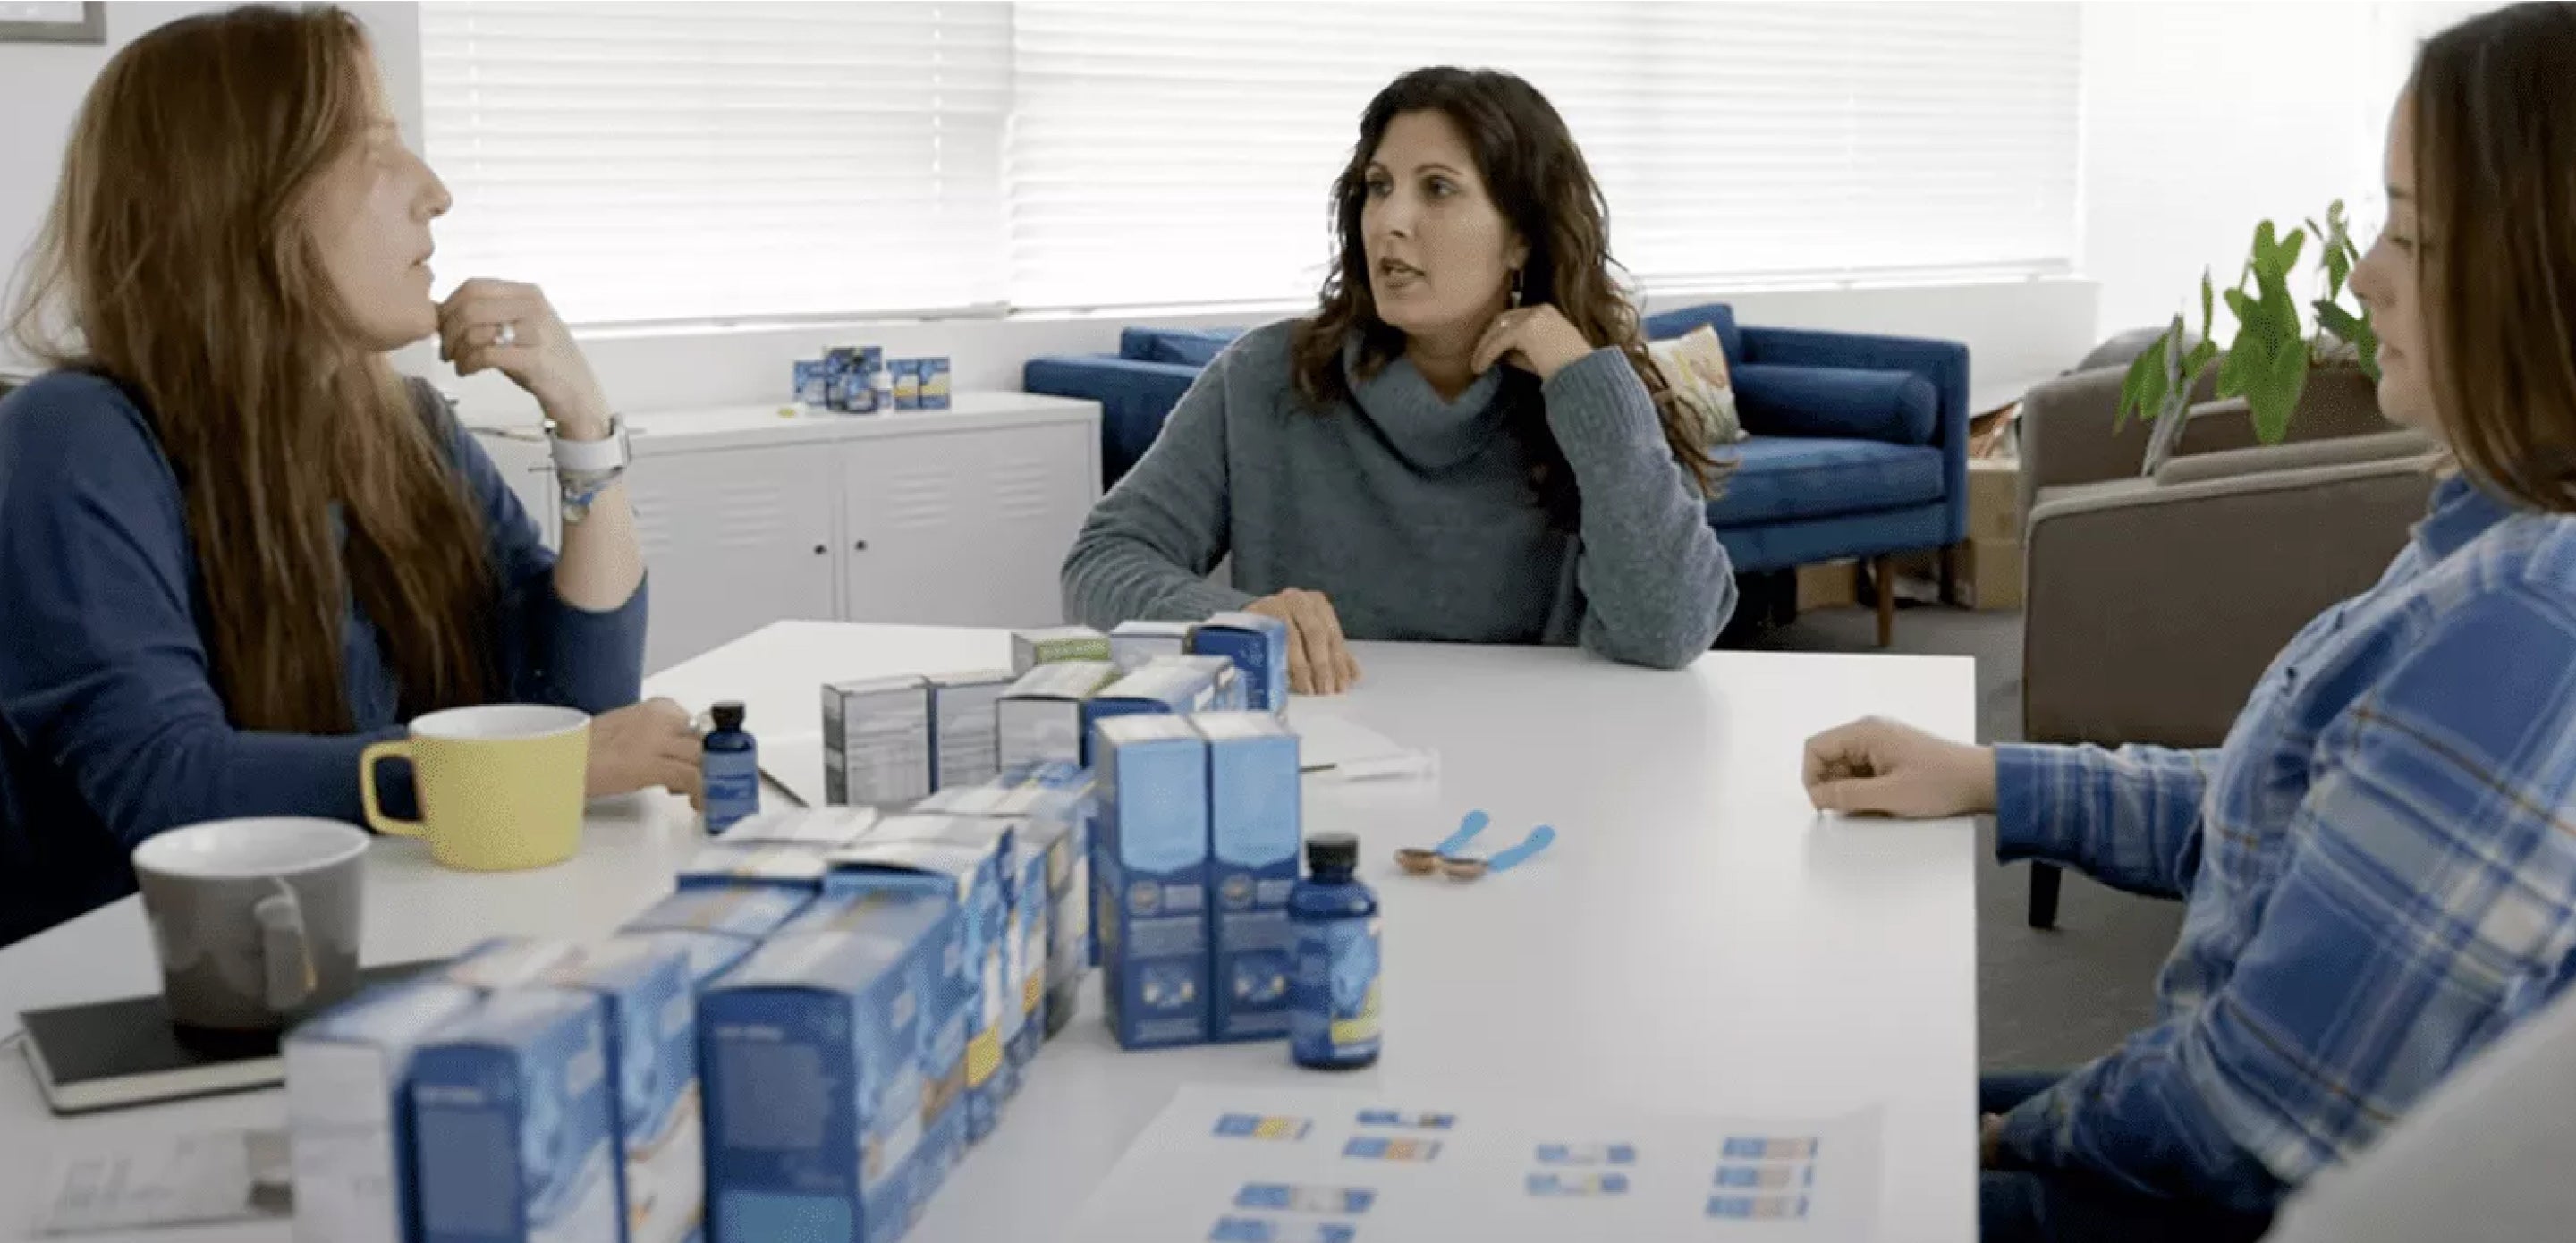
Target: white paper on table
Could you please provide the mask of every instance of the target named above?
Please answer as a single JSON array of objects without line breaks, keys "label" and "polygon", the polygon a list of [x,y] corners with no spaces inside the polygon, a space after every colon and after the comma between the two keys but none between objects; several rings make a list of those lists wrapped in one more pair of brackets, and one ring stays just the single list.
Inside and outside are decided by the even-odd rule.
[{"label": "white paper on table", "polygon": [[38,1230],[52,1234],[79,1234],[165,1225],[285,1216],[290,1202],[289,1149],[284,1131],[271,1129],[142,1136],[115,1149],[59,1156],[39,1203]]},{"label": "white paper on table", "polygon": [[[1858,1243],[1876,1237],[1883,1117],[1876,1109],[1839,1117],[1787,1119],[1634,1115],[1576,1105],[1527,1103],[1510,1093],[1397,1100],[1367,1091],[1234,1088],[1190,1084],[1146,1129],[1085,1208],[1072,1238],[1088,1243],[1362,1243],[1383,1239],[1473,1239],[1512,1243],[1586,1239],[1738,1239],[1809,1243]],[[1729,1178],[1775,1185],[1728,1186]]]},{"label": "white paper on table", "polygon": [[819,808],[827,805],[824,777],[824,748],[822,734],[815,732],[762,736],[758,741],[760,771],[805,807]]},{"label": "white paper on table", "polygon": [[1359,761],[1405,758],[1415,753],[1371,729],[1341,717],[1317,712],[1292,710],[1288,725],[1298,734],[1301,769],[1308,772],[1351,764]]}]

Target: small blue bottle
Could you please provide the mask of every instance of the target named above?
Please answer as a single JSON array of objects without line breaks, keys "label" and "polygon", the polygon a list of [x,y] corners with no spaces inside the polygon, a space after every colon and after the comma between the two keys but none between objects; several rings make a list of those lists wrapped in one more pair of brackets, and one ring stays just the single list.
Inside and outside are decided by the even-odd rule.
[{"label": "small blue bottle", "polygon": [[1306,841],[1308,876],[1294,884],[1287,908],[1295,934],[1294,966],[1290,989],[1292,1058],[1300,1065],[1320,1069],[1355,1069],[1372,1065],[1379,1057],[1381,1009],[1379,901],[1372,890],[1354,877],[1358,856],[1357,837],[1346,833],[1319,834]]},{"label": "small blue bottle", "polygon": [[760,783],[756,740],[743,728],[745,706],[736,700],[716,703],[711,710],[715,727],[703,740],[702,763],[705,825],[709,834],[719,834],[760,810]]}]

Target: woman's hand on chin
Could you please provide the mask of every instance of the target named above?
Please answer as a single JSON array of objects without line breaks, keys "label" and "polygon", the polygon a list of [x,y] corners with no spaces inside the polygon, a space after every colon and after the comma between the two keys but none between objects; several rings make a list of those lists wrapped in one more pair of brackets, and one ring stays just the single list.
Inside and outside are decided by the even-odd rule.
[{"label": "woman's hand on chin", "polygon": [[567,439],[600,439],[608,435],[611,416],[604,392],[556,311],[538,286],[477,277],[460,285],[438,308],[441,355],[462,376],[495,369],[536,398],[544,412]]},{"label": "woman's hand on chin", "polygon": [[1500,360],[1532,373],[1544,383],[1565,367],[1591,353],[1596,348],[1553,304],[1541,304],[1506,310],[1496,317],[1478,342],[1472,356],[1472,371],[1480,375]]}]

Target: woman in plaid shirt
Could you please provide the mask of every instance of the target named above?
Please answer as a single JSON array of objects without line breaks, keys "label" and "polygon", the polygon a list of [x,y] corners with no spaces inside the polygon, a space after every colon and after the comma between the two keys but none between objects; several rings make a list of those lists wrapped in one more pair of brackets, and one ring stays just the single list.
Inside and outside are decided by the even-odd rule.
[{"label": "woman in plaid shirt", "polygon": [[2185,900],[2183,933],[2159,979],[2159,1018],[2109,1053],[2051,1083],[1987,1084],[1982,1209],[1985,1239],[2254,1238],[2277,1203],[2321,1169],[2354,1158],[2446,1076],[2576,980],[2576,327],[2576,22],[2576,4],[2525,4],[2476,18],[2427,42],[2390,124],[2387,227],[2352,277],[2379,330],[2382,411],[2446,444],[2458,467],[2437,485],[2428,515],[2377,586],[2318,617],[2278,657],[2220,749],[1962,746],[1886,721],[1861,721],[1809,742],[1805,781],[1819,809],[1912,816],[1995,813],[2002,858],[2061,862],[2121,888]]}]

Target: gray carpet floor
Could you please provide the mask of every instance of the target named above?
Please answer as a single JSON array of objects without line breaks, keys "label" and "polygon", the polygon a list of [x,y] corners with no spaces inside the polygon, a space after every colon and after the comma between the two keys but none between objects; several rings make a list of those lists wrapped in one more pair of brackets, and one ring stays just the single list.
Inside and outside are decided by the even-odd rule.
[{"label": "gray carpet floor", "polygon": [[[2057,929],[2044,932],[2027,927],[2028,867],[1994,863],[1991,820],[1982,821],[1978,885],[1979,1018],[1981,1061],[1987,1069],[2054,1069],[2076,1065],[2107,1050],[2152,1017],[2153,977],[2176,938],[2182,907],[2111,891],[2071,872],[2065,878]],[[2020,695],[2022,615],[1924,606],[1899,611],[1893,652],[1969,656],[1977,662],[1979,741],[2013,741],[2021,737]],[[1810,611],[1790,623],[1731,638],[1726,646],[1760,650],[1875,652],[1875,618],[1867,608]]]}]

